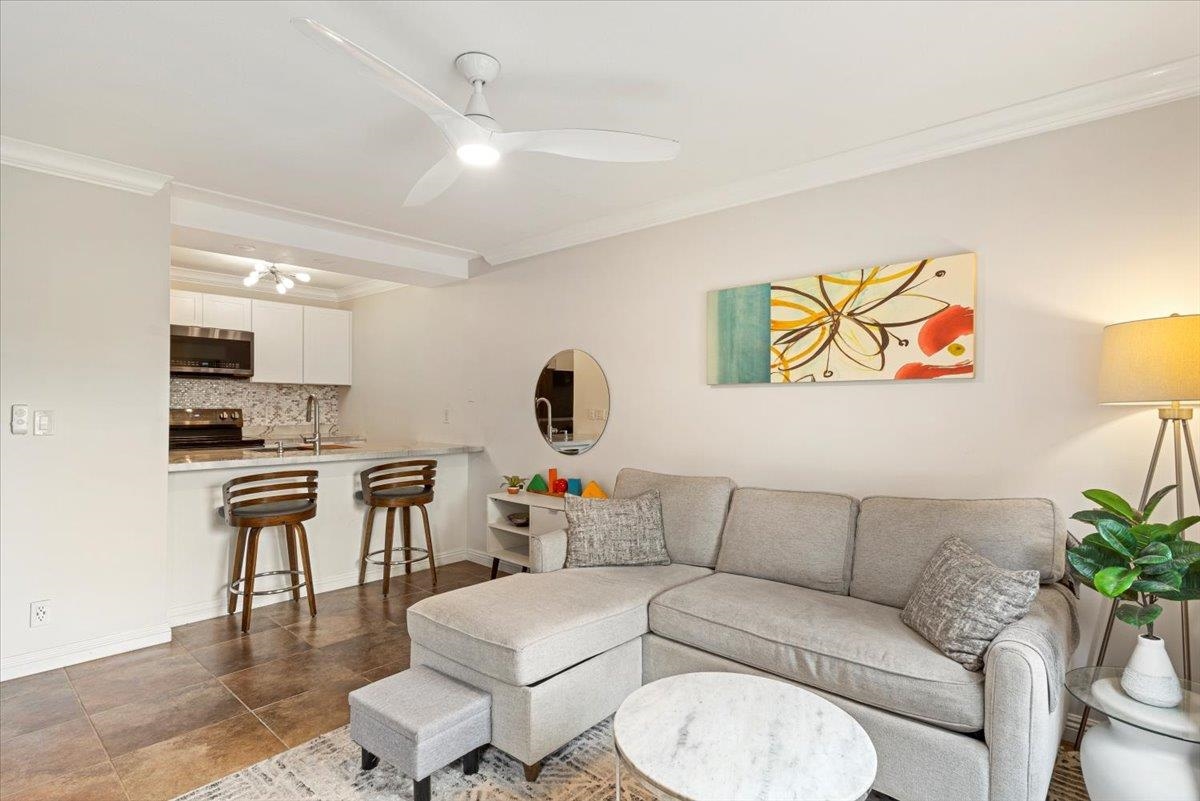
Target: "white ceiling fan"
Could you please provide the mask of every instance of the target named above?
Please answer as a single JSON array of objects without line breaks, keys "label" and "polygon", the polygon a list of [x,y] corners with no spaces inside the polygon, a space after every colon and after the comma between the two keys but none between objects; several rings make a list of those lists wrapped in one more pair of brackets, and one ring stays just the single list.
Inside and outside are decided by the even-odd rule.
[{"label": "white ceiling fan", "polygon": [[291,21],[300,31],[328,49],[352,58],[361,69],[375,78],[387,88],[425,113],[439,128],[450,146],[450,152],[423,175],[408,193],[404,206],[421,205],[437,197],[457,179],[464,166],[487,167],[495,164],[507,153],[522,151],[546,153],[580,159],[613,162],[646,162],[672,160],[678,155],[680,146],[677,141],[640,134],[603,130],[575,129],[505,132],[491,115],[483,93],[485,85],[499,74],[500,64],[493,56],[478,52],[463,53],[455,61],[456,67],[472,86],[472,93],[464,113],[460,113],[403,72],[321,24],[309,18],[296,18]]}]

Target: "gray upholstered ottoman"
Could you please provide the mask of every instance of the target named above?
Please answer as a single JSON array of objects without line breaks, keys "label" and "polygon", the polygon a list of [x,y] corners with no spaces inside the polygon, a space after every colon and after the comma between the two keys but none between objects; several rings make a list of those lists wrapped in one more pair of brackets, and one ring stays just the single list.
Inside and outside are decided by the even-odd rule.
[{"label": "gray upholstered ottoman", "polygon": [[429,801],[431,794],[429,775],[461,756],[465,775],[476,773],[480,749],[491,740],[491,696],[425,666],[417,666],[349,693],[351,738],[362,747],[362,769],[373,769],[381,758],[413,778],[415,801]]}]

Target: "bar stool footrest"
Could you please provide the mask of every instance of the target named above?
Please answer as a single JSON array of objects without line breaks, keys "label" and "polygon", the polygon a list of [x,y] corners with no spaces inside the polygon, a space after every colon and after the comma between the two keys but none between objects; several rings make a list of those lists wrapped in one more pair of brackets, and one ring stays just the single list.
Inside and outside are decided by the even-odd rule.
[{"label": "bar stool footrest", "polygon": [[271,595],[294,591],[307,586],[308,582],[305,573],[299,570],[274,570],[253,574],[256,581],[261,578],[279,575],[295,576],[299,580],[295,583],[283,587],[264,590],[258,590],[248,593],[240,586],[245,582],[246,577],[240,578],[229,584],[229,592],[236,595],[246,596],[244,595],[260,596]]},{"label": "bar stool footrest", "polygon": [[371,564],[395,566],[411,564],[429,559],[429,553],[427,549],[409,546],[397,546],[392,549],[393,552],[399,551],[406,553],[416,553],[420,555],[409,558],[391,561],[383,559],[377,559],[371,558],[386,552],[386,549],[381,549],[369,552],[368,553],[365,561]]}]

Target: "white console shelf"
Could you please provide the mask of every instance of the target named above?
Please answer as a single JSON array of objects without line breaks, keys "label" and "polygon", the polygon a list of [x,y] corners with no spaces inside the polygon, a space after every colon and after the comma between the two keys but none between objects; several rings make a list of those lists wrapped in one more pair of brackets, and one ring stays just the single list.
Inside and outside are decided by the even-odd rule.
[{"label": "white console shelf", "polygon": [[[529,570],[529,538],[531,534],[542,534],[565,528],[564,502],[561,497],[522,491],[513,495],[503,491],[487,495],[487,511],[488,527],[486,545],[486,552],[492,559],[492,577],[495,578],[501,562],[517,566],[525,570]],[[511,524],[506,516],[516,512],[523,512],[529,514],[529,526],[518,527]]]}]

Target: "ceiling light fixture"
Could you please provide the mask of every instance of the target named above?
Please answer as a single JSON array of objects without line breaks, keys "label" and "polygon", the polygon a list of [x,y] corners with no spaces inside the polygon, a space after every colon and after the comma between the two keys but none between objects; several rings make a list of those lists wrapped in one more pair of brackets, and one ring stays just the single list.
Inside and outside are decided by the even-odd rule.
[{"label": "ceiling light fixture", "polygon": [[500,151],[488,144],[475,143],[464,145],[458,148],[456,152],[459,159],[464,163],[471,166],[489,167],[494,165],[500,160]]},{"label": "ceiling light fixture", "polygon": [[254,286],[262,279],[273,280],[276,292],[282,295],[295,286],[295,282],[308,283],[312,277],[306,272],[290,272],[282,270],[279,265],[263,262],[256,264],[249,274],[243,280],[243,285],[248,288]]}]

